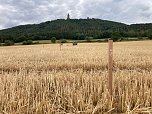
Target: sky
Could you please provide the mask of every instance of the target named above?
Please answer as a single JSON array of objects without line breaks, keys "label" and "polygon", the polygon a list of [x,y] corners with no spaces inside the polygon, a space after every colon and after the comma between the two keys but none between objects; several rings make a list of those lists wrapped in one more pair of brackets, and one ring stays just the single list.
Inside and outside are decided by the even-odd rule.
[{"label": "sky", "polygon": [[35,24],[47,21],[49,21],[57,19],[66,19],[68,13],[69,13],[71,18],[74,19],[85,18],[89,17],[92,18],[96,18],[120,22],[128,24],[139,23],[152,23],[152,0],[0,0],[0,29],[3,29],[12,27],[20,25],[31,24]]}]

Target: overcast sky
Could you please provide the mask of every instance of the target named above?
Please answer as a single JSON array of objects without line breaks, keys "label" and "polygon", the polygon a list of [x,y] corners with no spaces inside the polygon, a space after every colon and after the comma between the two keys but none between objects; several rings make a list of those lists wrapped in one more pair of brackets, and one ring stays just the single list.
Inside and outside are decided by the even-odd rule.
[{"label": "overcast sky", "polygon": [[67,13],[70,13],[71,18],[86,18],[88,17],[93,18],[97,18],[122,22],[129,24],[134,23],[152,23],[152,0],[0,0],[0,29],[2,29],[19,25],[35,23],[40,23],[46,21],[54,20],[60,18],[66,18]]}]

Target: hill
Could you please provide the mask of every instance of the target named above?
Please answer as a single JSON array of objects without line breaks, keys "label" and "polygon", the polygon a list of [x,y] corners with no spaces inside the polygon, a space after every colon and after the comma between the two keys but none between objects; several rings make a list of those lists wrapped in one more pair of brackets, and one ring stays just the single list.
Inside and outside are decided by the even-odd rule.
[{"label": "hill", "polygon": [[6,40],[12,40],[16,42],[21,42],[25,40],[47,40],[53,38],[51,37],[55,37],[58,39],[64,39],[81,40],[86,39],[84,38],[88,36],[97,39],[107,38],[111,37],[112,34],[116,32],[120,34],[123,37],[137,37],[141,36],[142,37],[146,37],[151,33],[152,29],[152,24],[137,24],[127,25],[123,23],[115,22],[106,20],[96,19],[67,19],[69,20],[61,19],[56,19],[58,20],[49,21],[38,24],[33,24],[17,26],[15,27],[2,30],[0,30],[0,42],[4,42]]}]

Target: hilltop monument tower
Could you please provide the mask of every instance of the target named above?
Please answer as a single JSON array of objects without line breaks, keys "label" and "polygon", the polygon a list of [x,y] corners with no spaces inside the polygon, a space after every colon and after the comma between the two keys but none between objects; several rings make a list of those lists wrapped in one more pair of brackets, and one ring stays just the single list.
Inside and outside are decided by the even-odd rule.
[{"label": "hilltop monument tower", "polygon": [[67,19],[68,21],[70,18],[70,14],[68,12]]}]

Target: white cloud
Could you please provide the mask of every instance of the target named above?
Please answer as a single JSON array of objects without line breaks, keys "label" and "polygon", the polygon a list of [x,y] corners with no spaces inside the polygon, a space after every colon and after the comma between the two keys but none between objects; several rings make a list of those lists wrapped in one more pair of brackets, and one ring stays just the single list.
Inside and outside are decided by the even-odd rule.
[{"label": "white cloud", "polygon": [[66,18],[67,13],[71,13],[71,18],[86,18],[88,17],[93,18],[97,18],[110,20],[127,23],[129,24],[132,23],[146,23],[152,22],[152,0],[143,0],[145,1],[139,0],[88,0],[39,0],[0,0],[0,28],[6,28],[22,24],[33,23],[39,23],[45,21],[53,20],[59,18]]}]

